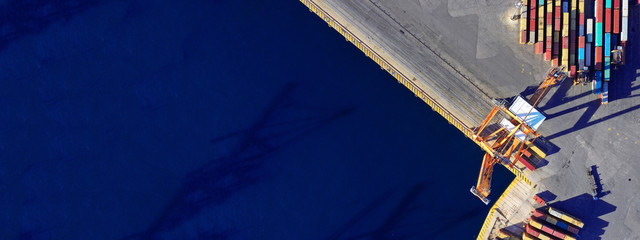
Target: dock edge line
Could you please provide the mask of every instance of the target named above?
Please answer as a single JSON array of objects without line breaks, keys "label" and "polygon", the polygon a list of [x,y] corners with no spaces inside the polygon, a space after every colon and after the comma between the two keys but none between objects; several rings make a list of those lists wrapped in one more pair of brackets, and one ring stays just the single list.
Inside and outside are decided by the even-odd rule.
[{"label": "dock edge line", "polygon": [[493,217],[497,211],[497,207],[503,200],[506,196],[517,183],[520,179],[519,178],[515,178],[505,190],[498,200],[494,203],[489,212],[476,239],[477,240],[481,240],[485,239],[486,234],[489,229],[489,224],[490,224]]},{"label": "dock edge line", "polygon": [[[428,105],[442,116],[451,124],[461,131],[467,137],[480,146],[480,143],[473,138],[473,134],[470,128],[428,94],[422,89],[409,80],[409,78],[392,65],[379,54],[350,31],[332,17],[323,9],[311,0],[300,0],[304,5],[308,7],[310,11],[316,14],[339,33],[345,37],[345,39],[353,44],[364,53],[368,57],[378,64],[380,67],[388,72],[402,84]],[[517,178],[522,180],[532,187],[532,183],[520,169],[515,168],[505,165],[503,165],[513,173]]]}]

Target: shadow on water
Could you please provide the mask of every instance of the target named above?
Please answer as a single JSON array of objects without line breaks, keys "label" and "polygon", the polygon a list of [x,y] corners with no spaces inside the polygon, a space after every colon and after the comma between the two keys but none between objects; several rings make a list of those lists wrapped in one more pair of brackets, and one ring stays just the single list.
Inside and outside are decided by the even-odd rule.
[{"label": "shadow on water", "polygon": [[0,50],[4,49],[4,47],[12,41],[28,35],[39,32],[52,23],[61,20],[68,19],[77,14],[91,7],[95,6],[101,2],[101,0],[58,0],[54,1],[48,0],[14,0],[0,6],[0,29],[3,29],[0,33]]},{"label": "shadow on water", "polygon": [[608,222],[599,218],[601,216],[615,211],[617,207],[602,200],[593,200],[592,196],[586,193],[563,201],[554,202],[549,205],[578,218],[582,220],[584,224],[584,228],[579,232],[579,239],[594,239],[599,240],[601,235],[605,232],[604,228],[608,226]]},{"label": "shadow on water", "polygon": [[429,228],[423,228],[418,232],[408,233],[402,231],[404,222],[412,212],[420,207],[415,205],[416,200],[421,193],[428,191],[426,185],[422,184],[416,184],[409,190],[404,195],[401,199],[378,227],[370,231],[364,233],[352,235],[351,237],[342,237],[354,226],[363,219],[378,206],[384,203],[391,194],[389,190],[381,195],[354,215],[348,222],[340,227],[328,238],[329,240],[342,239],[358,240],[359,239],[371,239],[375,240],[390,239],[411,239],[418,238],[431,239],[442,238],[447,232],[458,224],[476,216],[483,214],[484,210],[481,206],[470,211],[464,212],[459,214],[449,213],[446,217],[437,219],[435,222],[429,221]]},{"label": "shadow on water", "polygon": [[343,225],[335,232],[327,240],[335,240],[339,239],[342,235],[363,219],[370,213],[391,196],[392,191],[389,190],[381,194],[381,195],[355,214],[347,223]]},{"label": "shadow on water", "polygon": [[372,231],[351,237],[347,239],[375,239],[373,240],[382,239],[387,239],[389,234],[411,211],[410,207],[415,201],[421,191],[425,188],[425,184],[416,184],[408,191],[405,194],[401,200],[387,217],[380,225],[380,226]]},{"label": "shadow on water", "polygon": [[[258,119],[251,127],[225,136],[214,138],[213,143],[235,136],[241,137],[241,141],[234,147],[228,156],[223,157],[212,160],[191,172],[187,173],[181,188],[161,213],[145,231],[128,236],[122,239],[159,239],[161,234],[175,229],[185,222],[193,218],[206,207],[221,204],[232,195],[245,188],[261,181],[261,177],[258,171],[268,156],[273,154],[310,133],[332,122],[353,112],[354,108],[346,108],[325,116],[308,118],[285,122],[288,124],[273,123],[274,119],[282,114],[290,107],[289,99],[295,84],[288,84],[269,105]],[[228,239],[238,232],[234,230],[225,230],[200,233],[203,237],[199,239]]]}]

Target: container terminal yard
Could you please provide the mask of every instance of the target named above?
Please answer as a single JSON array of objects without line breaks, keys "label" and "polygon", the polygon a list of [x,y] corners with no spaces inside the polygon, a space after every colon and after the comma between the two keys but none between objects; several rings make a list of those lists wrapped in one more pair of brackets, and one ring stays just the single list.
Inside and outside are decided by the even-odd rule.
[{"label": "container terminal yard", "polygon": [[[477,165],[460,167],[479,168],[478,183],[470,183],[471,196],[491,206],[483,226],[478,226],[478,239],[640,239],[640,80],[640,62],[636,57],[640,52],[636,44],[640,36],[640,8],[635,0],[540,0],[504,1],[428,0],[388,1],[374,0],[300,0],[304,5],[374,61],[486,152],[484,159],[477,159]],[[491,178],[494,165],[502,165],[517,176],[503,193],[491,192]]]}]

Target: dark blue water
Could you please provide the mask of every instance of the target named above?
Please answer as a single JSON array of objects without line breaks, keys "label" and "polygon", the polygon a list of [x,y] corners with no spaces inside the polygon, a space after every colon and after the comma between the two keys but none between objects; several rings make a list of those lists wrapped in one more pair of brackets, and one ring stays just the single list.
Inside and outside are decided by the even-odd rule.
[{"label": "dark blue water", "polygon": [[[0,239],[474,239],[489,208],[467,191],[476,182],[482,151],[326,24],[297,1],[144,1],[55,1],[18,0],[1,2],[0,86]],[[503,168],[496,168],[492,198],[497,198],[513,176]]]}]

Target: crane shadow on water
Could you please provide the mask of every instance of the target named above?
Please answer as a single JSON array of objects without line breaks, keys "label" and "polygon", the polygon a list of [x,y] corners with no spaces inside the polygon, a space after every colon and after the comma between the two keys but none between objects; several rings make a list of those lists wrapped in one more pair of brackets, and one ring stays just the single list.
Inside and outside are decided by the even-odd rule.
[{"label": "crane shadow on water", "polygon": [[[282,121],[281,116],[285,115],[287,110],[291,111],[294,104],[290,96],[295,85],[291,83],[286,86],[268,106],[257,120],[249,128],[231,133],[211,140],[214,144],[229,138],[238,137],[240,141],[231,150],[227,156],[214,159],[186,174],[181,188],[147,229],[141,232],[124,237],[123,239],[160,239],[162,234],[174,230],[200,213],[208,207],[223,204],[230,196],[250,186],[260,182],[264,178],[259,171],[267,158],[300,139],[332,122],[353,112],[355,108],[347,107],[331,113],[291,120]],[[209,230],[199,233],[197,239],[229,239],[240,230],[233,229]]]}]

